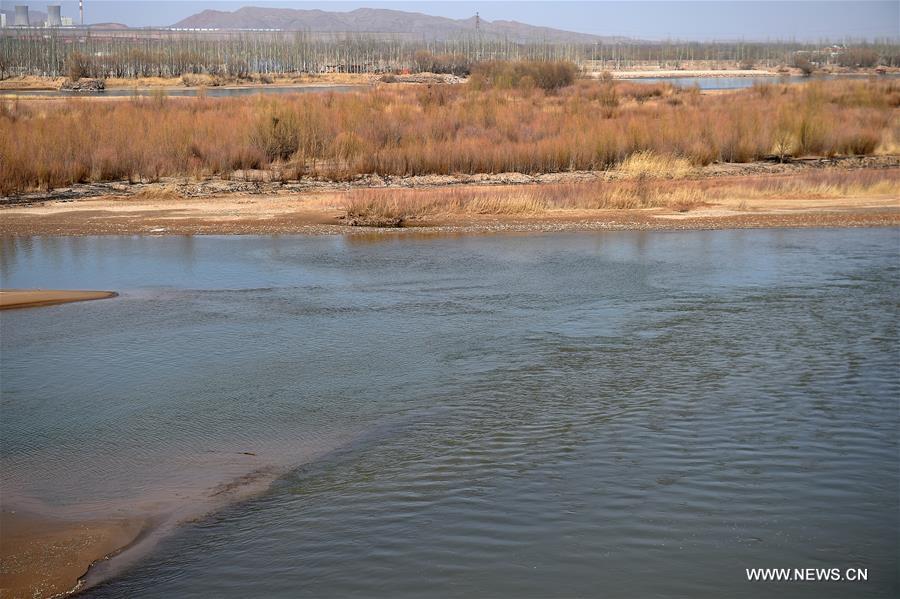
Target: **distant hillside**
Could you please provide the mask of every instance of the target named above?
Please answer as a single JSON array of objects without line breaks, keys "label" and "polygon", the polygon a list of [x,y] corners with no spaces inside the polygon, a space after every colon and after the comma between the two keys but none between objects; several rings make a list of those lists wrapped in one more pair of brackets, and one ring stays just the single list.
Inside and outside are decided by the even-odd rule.
[{"label": "distant hillside", "polygon": [[110,30],[126,30],[130,28],[126,25],[121,23],[113,22],[106,22],[104,23],[96,23],[88,25],[88,27],[97,29]]},{"label": "distant hillside", "polygon": [[[324,32],[374,32],[412,34],[430,40],[444,40],[476,34],[476,17],[460,20],[395,10],[363,8],[348,12],[252,7],[244,7],[232,12],[212,10],[205,10],[180,21],[172,26],[180,28],[255,29],[273,29]],[[626,38],[614,37],[604,37],[529,25],[513,21],[489,21],[480,19],[479,30],[482,36],[489,39],[508,39],[521,42],[545,41],[549,42],[584,43],[621,41]]]}]

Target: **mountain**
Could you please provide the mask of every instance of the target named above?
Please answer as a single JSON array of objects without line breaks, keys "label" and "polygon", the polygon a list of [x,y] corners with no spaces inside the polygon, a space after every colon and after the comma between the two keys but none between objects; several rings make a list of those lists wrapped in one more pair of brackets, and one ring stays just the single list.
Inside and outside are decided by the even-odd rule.
[{"label": "mountain", "polygon": [[[371,32],[408,34],[431,40],[445,40],[474,35],[476,31],[476,17],[459,20],[411,12],[383,9],[362,8],[347,12],[276,8],[244,7],[232,12],[213,10],[206,10],[186,18],[172,26],[178,28],[247,29],[274,29],[319,32]],[[486,39],[506,39],[519,42],[537,42],[586,43],[623,41],[621,37],[604,37],[530,25],[513,21],[498,20],[492,22],[481,18],[477,29]]]},{"label": "mountain", "polygon": [[126,30],[130,29],[128,25],[116,22],[105,22],[103,23],[93,23],[87,26],[92,29],[99,29],[108,31],[111,30]]}]

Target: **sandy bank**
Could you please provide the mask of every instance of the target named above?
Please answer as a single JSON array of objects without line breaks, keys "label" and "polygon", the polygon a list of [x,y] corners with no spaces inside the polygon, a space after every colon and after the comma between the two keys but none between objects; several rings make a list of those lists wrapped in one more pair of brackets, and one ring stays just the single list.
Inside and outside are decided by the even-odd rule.
[{"label": "sandy bank", "polygon": [[342,192],[255,194],[239,193],[193,199],[143,199],[106,196],[75,201],[56,201],[3,208],[0,220],[0,236],[57,235],[120,235],[139,234],[162,235],[225,234],[360,234],[409,232],[470,232],[616,230],[676,230],[742,228],[900,226],[900,199],[887,195],[864,197],[816,199],[779,198],[735,199],[681,212],[665,208],[618,210],[555,210],[536,214],[510,215],[499,214],[437,215],[411,221],[409,227],[401,229],[380,229],[347,226],[342,218]]},{"label": "sandy bank", "polygon": [[72,591],[91,564],[130,544],[140,535],[146,523],[139,520],[118,520],[74,522],[19,512],[2,511],[0,517],[0,596],[11,598],[49,597]]},{"label": "sandy bank", "polygon": [[[367,176],[344,183],[313,179],[281,183],[265,171],[238,173],[230,180],[212,179],[197,181],[169,178],[156,183],[132,185],[122,182],[87,184],[46,192],[25,194],[0,201],[0,236],[252,234],[369,234],[380,229],[347,226],[347,199],[364,190],[380,191],[381,197],[400,199],[410,192],[436,197],[451,190],[473,190],[488,198],[510,198],[512,194],[538,193],[545,186],[596,185],[603,189],[634,179],[630,173],[611,170],[528,175],[517,173],[400,177]],[[714,164],[691,171],[682,180],[654,180],[653,189],[676,189],[693,199],[685,206],[621,209],[572,203],[542,210],[458,210],[441,213],[439,207],[406,220],[404,230],[445,232],[540,231],[621,229],[658,230],[728,228],[900,226],[900,200],[894,192],[900,164],[896,155],[862,158],[800,160],[787,163]],[[882,186],[852,188],[851,182],[882,181]]]},{"label": "sandy bank", "polygon": [[[371,83],[377,78],[373,75],[345,73],[324,73],[322,74],[300,74],[268,77],[269,83],[263,83],[257,79],[223,79],[219,81],[209,76],[188,76],[188,82],[196,84],[191,86],[221,87],[318,86],[332,85],[336,86],[349,85],[363,85]],[[120,78],[111,77],[104,80],[107,89],[163,88],[186,89],[185,80],[180,77],[154,77]],[[33,90],[58,90],[65,80],[65,77],[43,77],[30,75],[10,78],[0,82],[0,91]]]},{"label": "sandy bank", "polygon": [[109,298],[117,296],[117,293],[109,291],[58,290],[0,290],[0,310],[45,306],[65,303]]}]

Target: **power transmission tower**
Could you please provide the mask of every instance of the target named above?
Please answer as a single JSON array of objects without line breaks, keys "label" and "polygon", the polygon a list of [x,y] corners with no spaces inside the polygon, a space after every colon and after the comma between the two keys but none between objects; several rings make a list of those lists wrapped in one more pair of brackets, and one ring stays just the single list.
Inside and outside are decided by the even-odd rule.
[{"label": "power transmission tower", "polygon": [[480,15],[478,11],[476,11],[475,20],[476,42],[477,42],[476,55],[476,61],[482,60],[482,37],[480,27]]}]

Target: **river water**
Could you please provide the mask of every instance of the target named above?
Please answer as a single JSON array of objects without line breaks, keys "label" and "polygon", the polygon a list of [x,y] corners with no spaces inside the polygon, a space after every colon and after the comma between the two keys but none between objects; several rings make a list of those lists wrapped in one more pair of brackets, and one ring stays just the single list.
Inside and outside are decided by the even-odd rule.
[{"label": "river water", "polygon": [[[194,515],[131,565],[87,591],[86,597],[581,597],[760,597],[894,597],[898,594],[900,340],[900,230],[825,229],[436,237],[187,237],[5,238],[0,263],[3,287],[114,289],[120,298],[2,313],[1,473],[5,504],[38,505],[72,516],[185,513],[255,473],[270,475],[261,493]],[[748,583],[745,568],[867,568],[868,582]]]},{"label": "river water", "polygon": [[[306,93],[317,93],[359,91],[370,89],[364,85],[248,85],[229,87],[210,87],[202,88],[202,94],[208,97],[234,97],[262,95],[276,95]],[[105,97],[148,97],[160,93],[166,96],[175,97],[194,97],[201,93],[200,88],[181,88],[169,87],[165,88],[112,88],[97,92],[82,93],[57,90],[0,90],[0,95],[7,94],[18,96],[100,98]]]},{"label": "river water", "polygon": [[[754,77],[649,77],[624,80],[639,83],[669,83],[678,87],[698,87],[703,90],[721,90],[749,88],[760,83],[785,84],[810,83],[809,81],[891,79],[899,77],[893,74],[879,76],[847,74],[838,77],[818,76],[811,77],[762,75]],[[238,87],[214,87],[204,88],[203,93],[209,97],[231,97],[276,94],[309,93],[362,91],[370,88],[362,85],[320,85],[290,86],[254,85]],[[99,93],[82,94],[55,90],[18,90],[0,91],[0,96],[4,93],[22,96],[77,97],[109,97],[150,96],[157,92],[149,88],[112,88]],[[164,88],[160,91],[168,96],[197,96],[198,88]]]},{"label": "river water", "polygon": [[646,83],[667,83],[679,87],[697,87],[702,90],[722,90],[750,88],[759,84],[790,84],[809,83],[815,81],[875,80],[896,79],[897,75],[889,74],[877,76],[860,74],[846,74],[838,76],[777,76],[771,75],[728,77],[653,77],[631,79],[627,81]]}]

